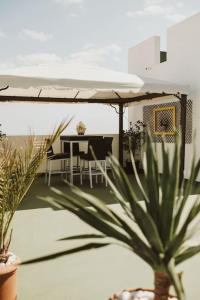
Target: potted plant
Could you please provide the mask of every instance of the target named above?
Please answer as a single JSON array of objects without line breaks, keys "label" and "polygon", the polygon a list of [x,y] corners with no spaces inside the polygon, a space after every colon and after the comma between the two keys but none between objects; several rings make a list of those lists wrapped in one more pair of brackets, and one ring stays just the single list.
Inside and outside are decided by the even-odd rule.
[{"label": "potted plant", "polygon": [[[3,138],[7,137],[5,136],[7,135],[0,130],[0,142]],[[2,125],[0,123],[0,129]]]},{"label": "potted plant", "polygon": [[[68,237],[65,239],[91,239],[91,243],[85,244],[81,247],[68,250],[48,256],[31,260],[25,263],[36,262],[54,258],[63,255],[94,248],[107,246],[117,241],[142,259],[151,266],[155,279],[154,283],[153,296],[144,298],[146,299],[163,300],[172,299],[169,295],[169,289],[172,284],[176,293],[177,300],[185,300],[185,292],[182,284],[181,277],[177,272],[176,266],[196,254],[200,252],[200,244],[192,245],[190,240],[197,234],[199,234],[199,227],[195,225],[195,221],[199,217],[200,207],[200,203],[199,199],[187,202],[192,190],[200,168],[200,159],[196,163],[195,156],[192,161],[190,176],[186,182],[180,179],[180,163],[181,143],[179,138],[176,138],[173,154],[167,150],[166,144],[163,141],[161,146],[163,169],[162,175],[159,173],[157,155],[155,147],[149,134],[147,134],[144,149],[144,183],[142,184],[138,175],[135,165],[134,159],[132,153],[131,156],[135,177],[137,184],[137,190],[130,177],[129,179],[123,169],[115,158],[111,156],[111,165],[114,178],[112,181],[109,176],[105,175],[112,190],[114,197],[121,207],[124,214],[123,217],[98,198],[75,187],[71,187],[74,195],[64,193],[56,189],[52,189],[56,194],[57,198],[45,198],[57,207],[68,210],[98,231],[98,233]],[[121,295],[115,295],[110,299],[125,299],[122,292]],[[134,297],[135,290],[132,294],[126,295],[126,299],[138,299]]]},{"label": "potted plant", "polygon": [[86,130],[86,128],[85,124],[81,121],[77,124],[76,128],[78,136],[79,135],[84,135]]},{"label": "potted plant", "polygon": [[32,135],[28,140],[24,146],[19,148],[12,144],[6,139],[1,140],[0,145],[0,300],[16,300],[16,271],[20,261],[16,255],[9,251],[9,247],[12,235],[12,230],[10,227],[13,217],[19,205],[26,195],[34,180],[38,169],[43,160],[50,145],[59,137],[63,130],[67,127],[68,123],[63,122],[57,129],[51,137],[42,141],[39,146],[35,146],[36,139]]},{"label": "potted plant", "polygon": [[138,120],[133,126],[131,121],[128,130],[124,131],[123,136],[123,147],[125,151],[125,159],[126,157],[125,165],[125,169],[128,174],[133,172],[132,164],[130,156],[130,148],[133,154],[137,170],[140,171],[141,159],[141,151],[145,136],[145,131],[146,125],[140,120]]}]

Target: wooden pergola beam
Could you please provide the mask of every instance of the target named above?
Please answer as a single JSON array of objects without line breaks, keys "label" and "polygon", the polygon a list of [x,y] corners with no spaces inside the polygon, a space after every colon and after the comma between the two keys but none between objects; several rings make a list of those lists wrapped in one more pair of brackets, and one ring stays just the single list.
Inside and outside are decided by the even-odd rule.
[{"label": "wooden pergola beam", "polygon": [[151,100],[157,98],[168,96],[172,95],[173,94],[161,93],[146,93],[146,94],[129,98],[113,98],[103,99],[93,98],[87,99],[75,97],[76,98],[60,98],[42,97],[34,96],[36,97],[24,96],[14,96],[0,95],[0,102],[25,102],[44,103],[92,103],[103,104],[115,104],[117,105],[122,104],[126,104],[135,102],[139,102],[143,100]]}]

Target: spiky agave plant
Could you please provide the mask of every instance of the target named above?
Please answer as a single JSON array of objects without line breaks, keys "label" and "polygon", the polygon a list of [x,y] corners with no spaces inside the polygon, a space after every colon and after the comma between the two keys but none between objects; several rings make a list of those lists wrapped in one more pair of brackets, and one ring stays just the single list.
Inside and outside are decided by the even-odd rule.
[{"label": "spiky agave plant", "polygon": [[30,136],[23,146],[25,147],[18,147],[11,143],[6,139],[0,142],[0,262],[6,262],[8,258],[8,250],[11,239],[12,230],[10,230],[10,225],[13,217],[19,205],[27,193],[36,176],[36,173],[44,158],[49,147],[60,135],[64,129],[68,126],[69,122],[62,122],[50,137],[41,141],[39,145],[36,146],[37,139],[33,136]]},{"label": "spiky agave plant", "polygon": [[[188,197],[191,193],[200,168],[200,160],[196,162],[194,157],[191,166],[190,176],[186,184],[183,179],[180,185],[180,166],[181,144],[179,137],[176,139],[173,154],[167,150],[166,144],[163,141],[161,146],[163,169],[161,176],[158,169],[158,162],[155,145],[152,142],[150,135],[148,133],[144,151],[145,160],[144,167],[144,182],[142,183],[137,173],[134,161],[132,156],[133,167],[137,184],[136,190],[131,178],[128,178],[123,169],[115,158],[111,156],[111,165],[114,177],[114,181],[107,177],[108,181],[113,193],[113,196],[121,206],[126,217],[115,212],[100,199],[77,188],[72,187],[74,195],[65,194],[55,189],[56,199],[45,199],[53,202],[57,207],[63,208],[71,212],[77,216],[83,221],[103,234],[80,235],[66,238],[67,239],[95,239],[96,242],[92,242],[83,246],[29,261],[26,263],[41,261],[80,251],[106,246],[112,243],[114,239],[121,243],[134,253],[140,257],[151,266],[155,275],[155,300],[164,300],[168,299],[169,288],[171,284],[174,286],[178,299],[182,300],[186,299],[180,276],[176,273],[176,266],[199,252],[200,252],[200,245],[192,246],[189,242],[196,233],[197,229],[194,222],[199,215],[200,209],[200,203],[198,199],[194,202],[190,201],[190,206],[188,207]],[[103,243],[104,238],[110,238],[110,240],[106,239]],[[88,205],[85,205],[85,200]],[[100,240],[98,243],[96,239]]]}]

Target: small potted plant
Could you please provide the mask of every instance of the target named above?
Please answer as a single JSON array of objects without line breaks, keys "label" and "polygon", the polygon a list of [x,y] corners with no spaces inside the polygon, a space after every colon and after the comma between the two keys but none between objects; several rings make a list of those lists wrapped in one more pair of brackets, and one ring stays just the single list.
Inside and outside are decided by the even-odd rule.
[{"label": "small potted plant", "polygon": [[53,135],[48,139],[44,139],[37,148],[35,145],[37,141],[35,137],[29,137],[28,142],[25,143],[24,147],[17,147],[13,144],[9,143],[7,139],[2,139],[0,142],[0,214],[0,300],[16,300],[16,271],[20,261],[18,257],[9,250],[12,234],[12,230],[10,227],[13,217],[19,205],[26,195],[34,180],[38,169],[42,162],[50,145],[59,137],[63,130],[67,127],[68,123],[61,123]]},{"label": "small potted plant", "polygon": [[[3,138],[7,137],[5,136],[7,135],[0,130],[0,142]],[[0,124],[0,129],[2,125],[3,124]]]},{"label": "small potted plant", "polygon": [[86,130],[86,128],[85,124],[81,121],[77,124],[76,128],[78,136],[79,135],[84,135]]},{"label": "small potted plant", "polygon": [[130,149],[132,151],[137,169],[139,171],[140,171],[141,161],[141,149],[144,142],[146,125],[140,120],[138,120],[133,126],[131,121],[128,130],[124,131],[123,136],[123,145],[125,152],[125,169],[128,174],[133,172],[132,164],[130,156]]},{"label": "small potted plant", "polygon": [[[60,191],[52,188],[52,191],[56,194],[56,198],[43,198],[49,201],[57,207],[68,210],[98,231],[93,234],[79,235],[65,238],[66,240],[75,239],[85,239],[92,241],[81,246],[40,258],[38,258],[25,262],[28,263],[42,261],[73,253],[96,248],[104,247],[117,242],[130,250],[133,254],[138,256],[142,259],[151,267],[154,274],[154,289],[140,289],[140,299],[151,300],[170,300],[175,299],[182,300],[186,299],[184,290],[180,274],[177,274],[177,265],[190,258],[200,252],[200,245],[195,239],[195,244],[191,242],[194,237],[200,233],[200,227],[196,226],[196,222],[200,216],[200,202],[198,198],[193,201],[188,201],[188,198],[192,191],[200,168],[200,160],[196,161],[194,156],[191,166],[190,175],[186,183],[180,175],[181,142],[177,136],[173,153],[168,151],[165,143],[162,141],[160,158],[162,158],[163,167],[162,176],[159,172],[157,154],[155,146],[149,134],[147,134],[144,146],[144,180],[141,184],[132,153],[131,156],[135,178],[129,178],[124,171],[115,158],[112,155],[110,159],[114,179],[113,180],[104,172],[109,184],[116,202],[120,205],[123,215],[117,213],[100,198],[84,192],[76,187],[72,187],[73,194]],[[113,296],[109,299],[128,300],[139,299],[138,290],[127,290]],[[169,295],[169,291],[171,284],[174,288],[176,296]]]}]

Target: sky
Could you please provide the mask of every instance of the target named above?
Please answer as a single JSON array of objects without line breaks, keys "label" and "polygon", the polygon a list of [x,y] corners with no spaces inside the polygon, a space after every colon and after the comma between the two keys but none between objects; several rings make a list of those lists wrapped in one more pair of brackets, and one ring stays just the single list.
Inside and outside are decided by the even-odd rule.
[{"label": "sky", "polygon": [[[154,35],[161,35],[161,50],[166,50],[166,34],[167,28],[198,12],[200,7],[200,2],[196,0],[182,0],[178,1],[170,0],[59,0],[0,0],[0,72],[14,67],[25,66],[32,66],[42,64],[57,63],[73,65],[77,67],[84,64],[99,67],[104,67],[119,71],[127,72],[128,57],[128,48]],[[24,133],[28,127],[32,127],[38,132],[44,133],[47,129],[39,130],[39,126],[44,118],[44,113],[51,118],[53,111],[57,110],[58,115],[63,116],[65,109],[60,106],[56,108],[43,105],[38,106],[38,110],[33,106],[32,113],[30,107],[20,105],[20,111],[16,105],[6,104],[0,106],[0,121],[9,134]],[[95,116],[98,112],[98,107],[95,109],[87,106],[75,110],[75,105],[70,105],[66,110],[70,115],[75,114],[78,120],[93,115],[94,120],[90,119],[89,130],[97,130],[97,127],[91,125],[95,120]],[[117,132],[117,116],[115,116],[112,124],[108,123],[102,130],[111,132]],[[9,117],[11,110],[18,113],[19,126],[13,125]]]}]

